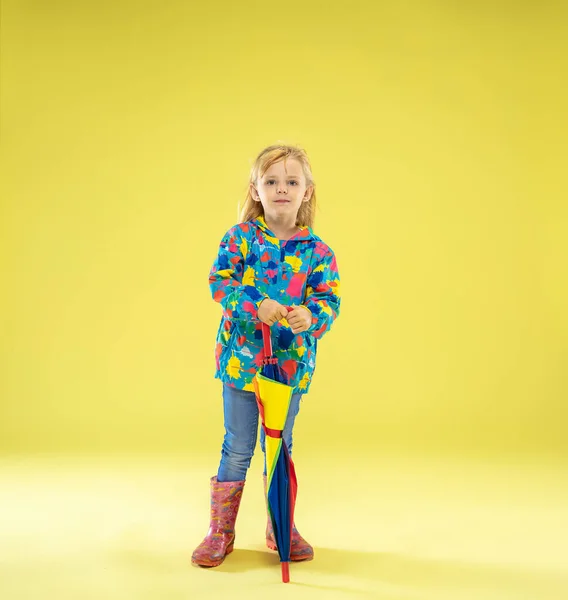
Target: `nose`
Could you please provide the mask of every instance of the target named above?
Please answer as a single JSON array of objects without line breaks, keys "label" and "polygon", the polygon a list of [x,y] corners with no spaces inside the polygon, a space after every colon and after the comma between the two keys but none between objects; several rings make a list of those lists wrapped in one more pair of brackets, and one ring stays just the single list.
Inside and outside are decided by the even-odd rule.
[{"label": "nose", "polygon": [[278,186],[277,193],[287,193],[287,188],[285,184],[281,184]]}]

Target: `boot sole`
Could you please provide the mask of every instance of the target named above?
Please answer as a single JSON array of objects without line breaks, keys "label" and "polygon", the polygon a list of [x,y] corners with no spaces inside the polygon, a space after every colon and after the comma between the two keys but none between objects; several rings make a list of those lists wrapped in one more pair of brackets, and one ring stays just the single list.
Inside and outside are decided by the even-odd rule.
[{"label": "boot sole", "polygon": [[192,558],[191,562],[193,565],[205,568],[213,568],[221,565],[224,561],[227,556],[233,552],[234,547],[234,543],[231,543],[227,548],[223,557],[217,561],[214,561],[205,559],[197,560]]}]

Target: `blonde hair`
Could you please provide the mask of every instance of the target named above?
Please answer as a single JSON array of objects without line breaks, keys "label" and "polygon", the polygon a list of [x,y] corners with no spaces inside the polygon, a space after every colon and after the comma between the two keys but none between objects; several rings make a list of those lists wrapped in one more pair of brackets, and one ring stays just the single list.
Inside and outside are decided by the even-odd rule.
[{"label": "blonde hair", "polygon": [[313,227],[315,218],[316,202],[315,185],[308,157],[305,151],[299,147],[282,144],[277,144],[268,147],[261,151],[254,162],[251,172],[248,190],[239,215],[239,222],[249,221],[264,215],[262,204],[254,199],[251,193],[250,184],[257,185],[258,181],[272,165],[281,160],[292,159],[298,160],[301,164],[307,185],[314,186],[310,200],[302,203],[297,216],[296,225],[302,227],[308,226]]}]

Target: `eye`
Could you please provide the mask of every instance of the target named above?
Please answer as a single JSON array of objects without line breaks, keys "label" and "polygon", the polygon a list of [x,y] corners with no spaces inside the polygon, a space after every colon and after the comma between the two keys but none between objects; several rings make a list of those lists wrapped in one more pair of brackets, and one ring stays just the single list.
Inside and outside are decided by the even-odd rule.
[{"label": "eye", "polygon": [[290,179],[289,184],[294,186],[298,185],[298,182],[294,180],[291,180]]},{"label": "eye", "polygon": [[271,179],[269,180],[267,180],[266,183],[268,185],[273,185],[275,182],[275,180]]}]

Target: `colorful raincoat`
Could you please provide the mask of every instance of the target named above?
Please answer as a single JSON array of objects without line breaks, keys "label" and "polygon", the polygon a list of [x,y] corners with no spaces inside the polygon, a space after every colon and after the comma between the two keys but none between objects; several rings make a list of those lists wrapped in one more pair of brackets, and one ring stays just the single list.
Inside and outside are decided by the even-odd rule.
[{"label": "colorful raincoat", "polygon": [[213,299],[222,305],[223,313],[216,341],[216,378],[236,388],[254,392],[253,377],[261,366],[263,353],[261,324],[257,315],[258,306],[264,298],[271,298],[286,306],[305,305],[312,312],[312,323],[308,331],[294,334],[285,319],[272,327],[273,350],[279,364],[289,377],[289,382],[300,394],[308,391],[316,363],[317,341],[329,330],[339,313],[340,305],[338,270],[334,252],[307,226],[289,240],[281,241],[271,232],[263,218],[239,224],[230,229],[222,239],[217,257],[210,272],[209,281]]}]

